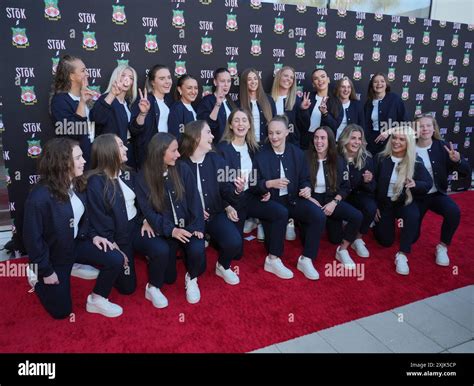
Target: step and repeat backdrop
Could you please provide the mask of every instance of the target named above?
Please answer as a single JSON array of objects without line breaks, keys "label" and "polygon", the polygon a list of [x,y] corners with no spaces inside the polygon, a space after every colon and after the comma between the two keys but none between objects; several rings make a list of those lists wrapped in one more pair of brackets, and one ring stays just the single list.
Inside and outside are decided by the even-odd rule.
[{"label": "step and repeat backdrop", "polygon": [[11,211],[17,231],[21,231],[22,207],[28,191],[38,180],[35,164],[45,142],[53,136],[53,124],[48,113],[49,90],[59,58],[66,53],[81,57],[87,66],[90,86],[99,95],[104,92],[113,69],[120,63],[127,63],[135,68],[139,75],[139,88],[143,87],[147,70],[159,62],[168,65],[175,78],[189,72],[199,80],[201,96],[211,92],[213,69],[226,66],[233,77],[232,97],[237,98],[239,73],[247,67],[254,67],[260,72],[266,91],[270,91],[274,73],[285,64],[295,67],[299,93],[311,90],[310,74],[316,67],[325,68],[333,82],[345,75],[352,79],[361,100],[365,101],[370,75],[379,71],[387,73],[393,90],[404,98],[410,116],[422,112],[435,112],[444,138],[452,143],[474,165],[474,150],[471,144],[474,115],[474,94],[470,66],[474,26],[434,20],[267,3],[256,0],[121,0],[81,1],[47,0],[42,1],[8,0],[2,2],[0,20],[1,45],[0,124]]}]

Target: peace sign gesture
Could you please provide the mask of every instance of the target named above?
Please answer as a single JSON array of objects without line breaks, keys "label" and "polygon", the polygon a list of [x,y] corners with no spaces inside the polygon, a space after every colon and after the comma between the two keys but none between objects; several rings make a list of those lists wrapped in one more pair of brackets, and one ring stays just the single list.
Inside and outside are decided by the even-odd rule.
[{"label": "peace sign gesture", "polygon": [[450,148],[448,148],[445,144],[444,147],[445,149],[448,153],[450,160],[457,163],[458,162],[460,161],[460,153],[456,151],[453,147],[453,146],[452,142],[449,142]]},{"label": "peace sign gesture", "polygon": [[147,90],[145,86],[143,93],[141,89],[138,89],[140,98],[139,104],[138,104],[140,111],[140,115],[144,116],[145,114],[146,116],[150,109],[150,103],[147,98]]},{"label": "peace sign gesture", "polygon": [[310,94],[309,92],[305,92],[307,93],[303,93],[303,99],[301,104],[300,107],[303,110],[307,110],[310,106],[311,105]]}]

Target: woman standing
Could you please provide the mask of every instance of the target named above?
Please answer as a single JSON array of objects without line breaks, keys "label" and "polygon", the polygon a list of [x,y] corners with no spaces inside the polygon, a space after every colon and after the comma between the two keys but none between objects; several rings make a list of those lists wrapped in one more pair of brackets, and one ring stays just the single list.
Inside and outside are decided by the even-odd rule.
[{"label": "woman standing", "polygon": [[178,80],[175,92],[175,97],[177,100],[170,108],[168,123],[169,132],[175,136],[179,140],[184,130],[185,125],[190,122],[197,120],[197,115],[192,105],[198,94],[198,84],[196,79],[187,73],[186,75],[181,76]]},{"label": "woman standing", "polygon": [[338,141],[345,128],[349,125],[354,124],[358,125],[362,127],[365,125],[364,111],[362,103],[357,98],[353,82],[346,75],[336,83],[335,91],[335,95],[339,100],[341,104],[341,107],[338,118],[339,125],[335,133],[336,137],[336,141]]},{"label": "woman standing", "polygon": [[86,182],[83,176],[85,162],[82,151],[77,142],[67,138],[56,138],[49,141],[45,146],[39,161],[40,182],[31,191],[25,204],[24,239],[34,277],[30,281],[44,308],[54,319],[63,319],[68,317],[72,311],[70,280],[72,267],[75,261],[102,266],[93,290],[87,299],[87,311],[101,314],[108,317],[116,317],[121,315],[123,311],[121,307],[108,301],[108,297],[124,262],[123,257],[108,240],[97,235],[90,239],[88,226],[85,187]]},{"label": "woman standing", "polygon": [[149,279],[145,289],[145,297],[152,302],[156,308],[165,308],[169,302],[160,290],[163,283],[170,252],[166,241],[155,234],[153,230],[141,214],[136,199],[136,174],[124,166],[127,160],[127,149],[120,138],[113,134],[103,134],[95,139],[92,150],[92,168],[88,179],[87,194],[88,206],[90,213],[90,222],[93,234],[106,238],[115,248],[121,252],[126,262],[125,266],[115,282],[115,286],[120,293],[128,295],[134,292],[137,286],[134,256],[137,251],[149,258]]},{"label": "woman standing", "polygon": [[[459,176],[470,176],[471,172],[469,164],[461,158],[460,153],[454,150],[452,143],[448,145],[442,141],[439,131],[439,127],[436,120],[432,114],[424,114],[416,118],[416,122],[418,133],[416,149],[417,155],[421,158],[433,181],[433,185],[423,200],[417,201],[420,212],[420,225],[427,211],[430,210],[443,217],[443,221],[441,231],[440,243],[436,246],[435,259],[436,264],[443,266],[449,266],[450,261],[447,252],[460,221],[460,210],[456,203],[447,195],[448,175],[457,172]],[[418,234],[415,240],[419,238],[420,230],[418,230]]]},{"label": "woman standing", "polygon": [[190,169],[184,162],[176,162],[180,156],[176,139],[170,133],[158,133],[152,138],[148,149],[149,155],[138,177],[138,197],[141,209],[154,232],[165,238],[170,248],[169,261],[165,274],[165,284],[173,284],[177,279],[176,260],[177,248],[182,248],[185,253],[186,274],[185,279],[186,297],[188,302],[192,304],[199,302],[201,297],[197,279],[206,270],[206,262],[204,238],[204,223],[203,210],[195,179]]},{"label": "woman standing", "polygon": [[160,132],[168,132],[168,126],[169,108],[173,102],[170,92],[172,85],[171,73],[168,67],[157,63],[148,73],[146,87],[143,91],[139,90],[139,98],[132,107],[130,131],[135,144],[137,164],[140,168],[145,160],[148,144],[155,133]]},{"label": "woman standing", "polygon": [[338,143],[339,152],[348,164],[349,178],[351,189],[350,194],[345,200],[351,205],[362,213],[363,219],[358,233],[354,242],[350,245],[356,252],[359,257],[369,257],[369,252],[366,247],[362,237],[368,233],[371,224],[375,217],[377,206],[374,196],[375,189],[374,168],[372,156],[367,152],[364,131],[361,127],[355,124],[350,124],[343,130]]},{"label": "woman standing", "polygon": [[410,127],[408,130],[394,130],[383,152],[376,156],[375,165],[376,194],[377,208],[375,231],[375,237],[382,246],[388,247],[393,244],[395,237],[395,219],[401,219],[400,243],[399,250],[395,257],[396,272],[402,275],[409,275],[408,255],[411,251],[411,247],[415,240],[416,234],[419,227],[420,215],[416,200],[425,199],[428,192],[432,186],[433,182],[421,159],[416,157],[416,146],[415,133]]},{"label": "woman standing", "polygon": [[136,167],[135,154],[129,129],[129,125],[131,117],[129,106],[134,103],[137,97],[137,75],[135,70],[129,66],[118,66],[113,71],[106,91],[97,101],[91,111],[91,118],[95,123],[96,135],[111,133],[117,135],[128,148],[127,158],[128,158],[127,164],[134,168]]}]

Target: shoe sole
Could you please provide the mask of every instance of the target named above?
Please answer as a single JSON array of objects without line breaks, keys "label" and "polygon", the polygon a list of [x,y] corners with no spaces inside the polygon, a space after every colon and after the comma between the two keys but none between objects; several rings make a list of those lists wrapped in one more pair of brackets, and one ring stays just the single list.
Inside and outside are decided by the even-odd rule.
[{"label": "shoe sole", "polygon": [[437,261],[434,262],[439,266],[443,266],[446,267],[450,265],[450,264],[449,260],[446,264],[444,263],[440,263]]},{"label": "shoe sole", "polygon": [[350,270],[354,270],[356,268],[355,266],[355,262],[353,266],[348,266],[343,263],[340,258],[339,259],[337,255],[336,254],[335,259],[343,265],[346,269]]},{"label": "shoe sole", "polygon": [[292,241],[296,240],[296,235],[294,236],[285,236],[285,239],[288,241]]},{"label": "shoe sole", "polygon": [[288,280],[293,278],[294,275],[293,275],[290,277],[284,277],[279,275],[272,270],[271,269],[267,269],[266,265],[265,267],[264,265],[264,270],[267,272],[271,273],[278,277],[282,279]]},{"label": "shoe sole", "polygon": [[87,304],[86,307],[87,312],[92,313],[100,314],[106,317],[112,318],[119,317],[121,314],[122,316],[123,311],[118,314],[108,314],[103,312],[103,311],[96,308],[95,307],[95,306]]},{"label": "shoe sole", "polygon": [[370,257],[370,253],[367,255],[361,255],[358,253],[356,248],[351,245],[351,249],[352,249],[356,252],[357,256],[361,257],[362,258],[368,258]]},{"label": "shoe sole", "polygon": [[151,297],[152,296],[147,293],[149,292],[145,292],[145,298],[151,302],[152,303],[154,307],[159,309],[166,308],[168,305],[168,301],[165,305],[161,305],[159,306],[154,303]]},{"label": "shoe sole", "polygon": [[188,297],[186,298],[188,303],[193,304],[195,304],[199,302],[200,300],[200,298],[196,300],[192,300],[194,301],[190,300]]},{"label": "shoe sole", "polygon": [[402,272],[397,269],[396,268],[396,272],[401,275],[405,276],[409,275],[409,271],[405,272]]},{"label": "shoe sole", "polygon": [[315,277],[311,277],[307,276],[307,275],[304,271],[304,270],[297,266],[297,268],[307,279],[312,280],[314,281],[319,280],[320,277],[319,276]]},{"label": "shoe sole", "polygon": [[230,282],[226,280],[223,274],[221,274],[221,272],[217,269],[216,268],[215,272],[217,276],[222,278],[227,284],[232,285],[236,285],[240,283],[240,280],[239,280],[236,282]]},{"label": "shoe sole", "polygon": [[71,274],[71,276],[79,278],[86,280],[93,280],[97,279],[98,275],[98,273],[96,274],[92,274],[90,275],[79,273],[72,271]]},{"label": "shoe sole", "polygon": [[257,238],[257,241],[263,243],[265,240],[265,238]]}]

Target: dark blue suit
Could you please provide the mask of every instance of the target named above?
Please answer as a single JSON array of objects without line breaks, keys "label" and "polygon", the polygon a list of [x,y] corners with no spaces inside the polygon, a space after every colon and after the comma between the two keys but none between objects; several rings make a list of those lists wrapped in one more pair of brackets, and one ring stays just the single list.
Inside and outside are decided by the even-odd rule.
[{"label": "dark blue suit", "polygon": [[[263,112],[263,110],[257,100],[257,107],[259,111],[260,121],[260,136],[257,140],[258,143],[263,144],[267,140],[268,134],[268,123]],[[270,103],[273,118],[276,114],[276,108],[274,100],[268,95],[266,95],[269,103]],[[251,114],[252,112],[252,105],[250,102],[250,106],[244,106]],[[237,101],[237,105],[242,108],[240,101],[241,100]]]},{"label": "dark blue suit", "polygon": [[304,134],[306,130],[305,123],[305,110],[301,110],[300,106],[303,100],[298,96],[296,96],[295,103],[291,111],[286,109],[286,98],[283,99],[284,110],[284,114],[288,117],[290,133],[287,139],[287,143],[289,142],[301,148],[301,141]]},{"label": "dark blue suit", "polygon": [[186,124],[195,120],[192,112],[187,109],[181,100],[175,102],[171,105],[168,120],[168,127],[169,133],[173,134],[178,140],[184,131],[184,127]]}]

